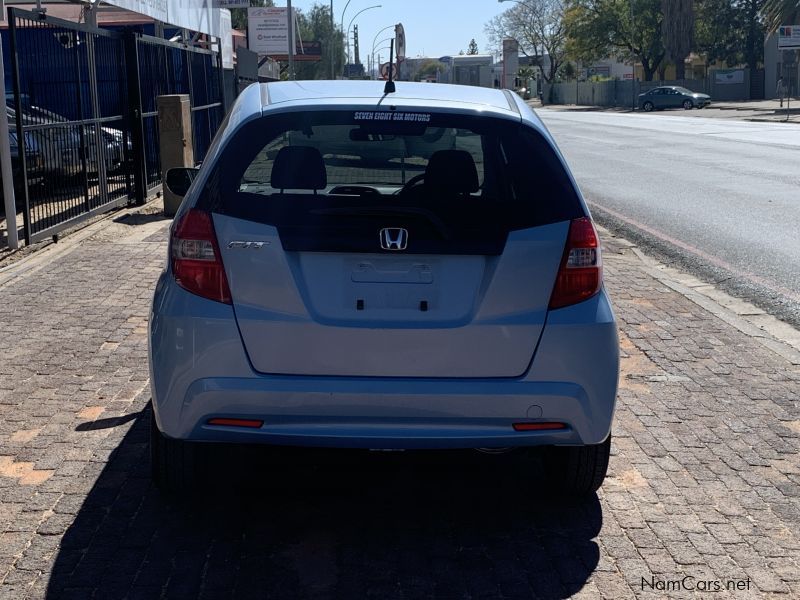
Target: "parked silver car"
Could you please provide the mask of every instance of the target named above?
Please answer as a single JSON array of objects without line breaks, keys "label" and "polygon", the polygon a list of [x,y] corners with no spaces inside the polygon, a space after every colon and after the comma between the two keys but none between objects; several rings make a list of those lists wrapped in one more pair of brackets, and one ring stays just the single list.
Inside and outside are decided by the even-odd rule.
[{"label": "parked silver car", "polygon": [[711,103],[711,97],[707,94],[695,92],[679,86],[660,86],[639,95],[639,108],[647,112],[670,108],[683,108],[687,110],[694,108],[702,109]]},{"label": "parked silver car", "polygon": [[[169,260],[157,283],[148,327],[153,413],[151,432],[152,473],[157,484],[170,489],[190,486],[198,468],[199,445],[220,442],[390,450],[464,448],[512,454],[539,446],[548,477],[545,486],[578,494],[591,493],[601,485],[608,463],[619,366],[617,328],[603,284],[600,241],[584,201],[549,132],[522,99],[510,92],[462,86],[397,83],[395,92],[385,93],[382,81],[303,81],[251,85],[239,96],[199,170],[170,170],[166,180],[171,190],[184,198],[170,231]],[[375,166],[337,156],[361,156],[391,140],[412,138],[426,159],[398,160]],[[437,149],[444,131],[453,131],[452,147]]]}]

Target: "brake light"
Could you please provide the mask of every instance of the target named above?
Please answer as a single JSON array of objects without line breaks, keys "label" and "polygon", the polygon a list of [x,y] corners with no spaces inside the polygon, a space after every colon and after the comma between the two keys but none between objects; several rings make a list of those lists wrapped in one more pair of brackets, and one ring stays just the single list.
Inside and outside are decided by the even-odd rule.
[{"label": "brake light", "polygon": [[263,424],[263,420],[232,418],[212,418],[207,421],[208,425],[219,426],[255,428],[260,428]]},{"label": "brake light", "polygon": [[602,282],[602,262],[598,235],[590,218],[584,217],[571,221],[566,246],[550,302],[549,308],[553,309],[565,307],[588,299],[595,295],[600,289]]},{"label": "brake light", "polygon": [[188,291],[202,297],[231,305],[231,296],[210,213],[191,208],[174,227],[170,244],[173,276],[178,284]]},{"label": "brake light", "polygon": [[533,431],[556,430],[562,430],[567,428],[566,423],[556,422],[522,422],[512,424],[514,431]]}]

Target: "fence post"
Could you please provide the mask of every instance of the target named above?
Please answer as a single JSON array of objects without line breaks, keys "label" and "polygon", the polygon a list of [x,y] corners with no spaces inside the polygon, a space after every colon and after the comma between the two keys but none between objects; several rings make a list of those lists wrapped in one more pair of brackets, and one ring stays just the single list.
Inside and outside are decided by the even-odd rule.
[{"label": "fence post", "polygon": [[8,7],[8,24],[10,40],[10,49],[12,57],[12,69],[15,106],[18,149],[21,168],[22,185],[24,204],[24,233],[26,245],[31,245],[31,221],[29,192],[27,184],[27,172],[25,138],[23,126],[22,105],[21,96],[22,98],[17,45],[16,17],[13,7]]},{"label": "fence post", "polygon": [[[2,115],[0,119],[0,170],[2,174],[7,236],[7,244],[10,249],[15,250],[19,248],[16,219],[16,205],[10,147],[10,139],[7,115]],[[2,44],[0,44],[0,73],[4,72]],[[5,96],[5,77],[0,85]]]},{"label": "fence post", "polygon": [[133,174],[135,203],[139,205],[144,204],[147,196],[146,161],[142,109],[141,90],[139,75],[139,62],[137,36],[134,32],[126,32],[125,37],[125,61],[127,74],[128,100],[128,116],[130,124],[133,160]]}]

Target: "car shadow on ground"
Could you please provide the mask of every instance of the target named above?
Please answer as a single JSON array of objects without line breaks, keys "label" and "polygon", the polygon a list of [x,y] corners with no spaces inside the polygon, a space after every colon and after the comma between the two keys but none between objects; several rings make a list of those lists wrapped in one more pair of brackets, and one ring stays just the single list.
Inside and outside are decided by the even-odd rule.
[{"label": "car shadow on ground", "polygon": [[599,549],[594,540],[602,526],[602,511],[596,494],[581,502],[546,496],[538,479],[541,474],[536,459],[521,461],[470,452],[371,452],[221,447],[208,459],[205,480],[198,490],[178,496],[161,494],[150,482],[148,458],[149,408],[141,412],[109,460],[65,533],[48,584],[47,598],[100,597],[165,598],[329,598],[517,597],[566,598],[580,590],[599,563]]}]

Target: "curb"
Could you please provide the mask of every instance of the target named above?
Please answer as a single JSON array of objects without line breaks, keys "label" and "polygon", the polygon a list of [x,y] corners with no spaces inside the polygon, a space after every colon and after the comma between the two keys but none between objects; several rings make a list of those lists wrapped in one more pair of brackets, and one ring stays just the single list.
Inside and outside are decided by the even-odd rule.
[{"label": "curb", "polygon": [[104,229],[110,221],[123,218],[149,210],[155,207],[158,200],[154,198],[143,205],[127,207],[117,210],[109,211],[92,223],[60,238],[57,243],[52,243],[4,267],[0,267],[0,288],[4,287],[16,279],[23,275],[32,273],[48,265],[51,261],[67,255],[73,251],[83,242]]},{"label": "curb", "polygon": [[716,317],[740,331],[760,344],[788,361],[794,366],[800,366],[800,331],[788,324],[767,313],[762,309],[746,301],[727,294],[713,285],[694,276],[666,265],[642,252],[635,244],[620,236],[616,236],[607,229],[596,224],[602,238],[613,239],[615,243],[631,251],[638,259],[646,273],[670,289],[680,294]]}]

